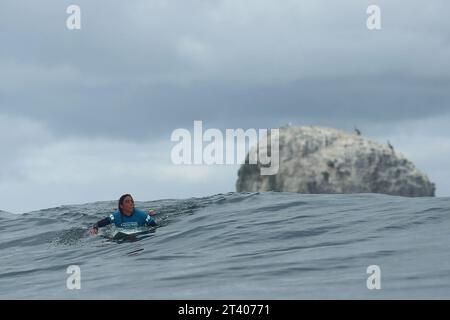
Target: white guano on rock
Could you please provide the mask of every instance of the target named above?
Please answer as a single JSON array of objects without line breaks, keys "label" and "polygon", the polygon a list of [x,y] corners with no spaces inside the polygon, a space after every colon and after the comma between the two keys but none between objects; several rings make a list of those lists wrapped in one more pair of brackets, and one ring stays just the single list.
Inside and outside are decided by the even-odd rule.
[{"label": "white guano on rock", "polygon": [[394,149],[356,134],[351,134],[332,128],[297,126],[281,127],[279,133],[279,170],[277,174],[269,176],[260,175],[260,164],[253,165],[242,164],[238,172],[238,179],[236,183],[237,192],[249,192],[272,191],[318,194],[341,193],[345,194],[354,193],[379,193],[393,195],[414,197],[427,196],[435,196],[435,186],[424,173],[420,172],[411,161]]}]

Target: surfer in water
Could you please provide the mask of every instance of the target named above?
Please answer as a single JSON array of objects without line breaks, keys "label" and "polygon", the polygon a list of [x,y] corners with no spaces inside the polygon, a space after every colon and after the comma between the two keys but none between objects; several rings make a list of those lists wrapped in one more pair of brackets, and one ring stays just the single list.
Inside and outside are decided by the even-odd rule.
[{"label": "surfer in water", "polygon": [[118,210],[109,216],[99,221],[92,226],[89,231],[90,234],[97,234],[99,228],[103,227],[112,223],[116,225],[116,227],[127,228],[133,228],[143,226],[158,226],[153,218],[156,213],[153,209],[148,214],[142,210],[134,208],[134,200],[130,194],[125,194],[120,197],[118,204]]}]

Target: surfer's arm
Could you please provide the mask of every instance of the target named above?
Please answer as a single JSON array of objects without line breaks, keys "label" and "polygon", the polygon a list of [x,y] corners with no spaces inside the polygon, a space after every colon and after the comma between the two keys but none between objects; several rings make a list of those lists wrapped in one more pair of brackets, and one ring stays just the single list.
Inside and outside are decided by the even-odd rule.
[{"label": "surfer's arm", "polygon": [[96,234],[98,231],[98,229],[107,225],[111,224],[111,220],[110,217],[107,217],[103,219],[94,224],[90,230],[91,235],[92,234]]},{"label": "surfer's arm", "polygon": [[148,226],[157,226],[157,224],[153,217],[149,213],[146,218],[145,223]]},{"label": "surfer's arm", "polygon": [[99,221],[95,224],[94,224],[93,228],[96,228],[97,229],[105,226],[111,224],[111,219],[108,217],[105,218]]}]

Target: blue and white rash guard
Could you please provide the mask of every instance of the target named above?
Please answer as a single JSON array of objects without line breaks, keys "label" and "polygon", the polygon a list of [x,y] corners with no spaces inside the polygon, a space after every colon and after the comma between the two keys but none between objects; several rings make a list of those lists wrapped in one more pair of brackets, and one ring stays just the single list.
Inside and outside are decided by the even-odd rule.
[{"label": "blue and white rash guard", "polygon": [[108,217],[101,220],[94,225],[94,228],[99,228],[108,225],[112,223],[117,227],[124,228],[134,228],[144,226],[155,226],[157,225],[154,219],[148,214],[142,210],[134,208],[132,215],[128,216],[123,214],[119,211],[114,212]]}]

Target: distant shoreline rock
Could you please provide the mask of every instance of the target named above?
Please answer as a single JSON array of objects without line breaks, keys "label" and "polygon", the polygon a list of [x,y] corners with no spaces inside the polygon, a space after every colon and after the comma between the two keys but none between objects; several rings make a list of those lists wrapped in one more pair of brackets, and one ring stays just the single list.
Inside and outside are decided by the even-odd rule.
[{"label": "distant shoreline rock", "polygon": [[260,175],[260,169],[259,165],[242,164],[238,172],[238,178],[236,185],[237,192],[249,192],[272,191],[320,194],[340,193],[344,194],[361,193],[377,193],[412,197],[435,196],[435,184],[430,181],[427,176],[416,168],[413,163],[397,152],[389,145],[384,145],[355,134],[351,134],[332,128],[297,126],[281,127],[279,132],[280,158],[279,171],[276,175],[268,176]]}]

